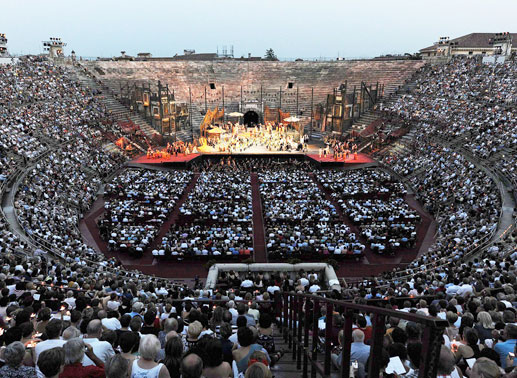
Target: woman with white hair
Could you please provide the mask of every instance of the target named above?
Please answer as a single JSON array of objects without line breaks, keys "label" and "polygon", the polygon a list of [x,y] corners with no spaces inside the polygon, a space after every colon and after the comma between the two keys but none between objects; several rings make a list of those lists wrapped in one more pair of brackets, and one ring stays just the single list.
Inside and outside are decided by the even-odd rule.
[{"label": "woman with white hair", "polygon": [[34,367],[24,366],[22,365],[23,359],[25,355],[25,347],[21,342],[17,341],[12,343],[8,345],[4,351],[3,357],[5,361],[5,365],[0,369],[0,376],[10,378],[37,378],[36,372]]},{"label": "woman with white hair", "polygon": [[131,366],[129,376],[132,378],[171,378],[167,368],[164,364],[155,362],[156,358],[161,348],[160,340],[154,334],[148,334],[141,337],[138,353],[139,351],[140,359],[134,360]]},{"label": "woman with white hair", "polygon": [[[103,362],[95,355],[91,346],[91,345],[84,343],[83,339],[79,338],[72,338],[66,342],[63,346],[65,357],[65,366],[63,371],[59,377],[62,378],[81,378],[96,377],[103,378],[105,377],[104,366]],[[82,363],[85,355],[89,357],[95,364],[95,366],[92,365],[88,366],[83,366]]]},{"label": "woman with white hair", "polygon": [[478,322],[473,326],[478,333],[480,343],[484,343],[485,339],[492,339],[492,332],[494,328],[492,317],[487,311],[482,311],[477,314],[477,318]]}]

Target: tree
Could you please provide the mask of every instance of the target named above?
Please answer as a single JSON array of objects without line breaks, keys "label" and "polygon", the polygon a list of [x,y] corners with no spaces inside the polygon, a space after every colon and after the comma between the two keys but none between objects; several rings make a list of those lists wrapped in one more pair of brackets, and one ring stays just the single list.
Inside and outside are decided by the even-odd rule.
[{"label": "tree", "polygon": [[268,50],[267,48],[265,55],[265,59],[271,61],[278,61],[278,59],[274,52],[275,51],[271,48],[269,48]]}]

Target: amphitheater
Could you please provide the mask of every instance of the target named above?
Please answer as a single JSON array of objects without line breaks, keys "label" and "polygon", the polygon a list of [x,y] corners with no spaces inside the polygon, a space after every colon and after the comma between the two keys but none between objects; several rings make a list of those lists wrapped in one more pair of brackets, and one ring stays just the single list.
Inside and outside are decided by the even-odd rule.
[{"label": "amphitheater", "polygon": [[[56,61],[28,55],[12,65],[0,65],[1,229],[2,270],[0,307],[2,343],[17,342],[16,329],[23,328],[23,340],[43,362],[42,344],[73,348],[65,333],[52,336],[52,321],[98,344],[81,364],[93,366],[108,377],[114,360],[123,365],[150,334],[159,336],[160,345],[147,367],[163,360],[160,376],[188,376],[188,355],[207,376],[214,368],[233,368],[235,376],[265,364],[276,377],[312,376],[401,377],[455,376],[490,365],[509,374],[517,361],[507,359],[507,349],[516,343],[516,288],[517,80],[517,62],[513,56],[492,67],[477,58],[457,57],[432,65],[421,60],[364,60],[316,62],[128,60]],[[222,110],[221,128],[231,112],[257,111],[257,123],[266,123],[268,109],[276,109],[276,114],[300,117],[300,128],[285,128],[286,135],[299,133],[299,149],[257,151],[247,145],[239,151],[203,153],[199,147],[208,110]],[[162,135],[156,122],[174,117],[170,106],[164,112],[163,103],[176,105],[175,132]],[[166,98],[150,89],[148,105],[139,89],[158,82],[168,90]],[[250,126],[241,135],[269,135]],[[136,341],[122,341],[122,331],[138,335]],[[98,320],[105,327],[97,334],[94,326]],[[247,364],[252,350],[257,366]],[[179,355],[172,355],[175,342],[179,343]],[[102,348],[112,350],[110,355],[98,355]],[[35,358],[38,375],[44,369]],[[317,119],[314,109],[324,109]]]}]

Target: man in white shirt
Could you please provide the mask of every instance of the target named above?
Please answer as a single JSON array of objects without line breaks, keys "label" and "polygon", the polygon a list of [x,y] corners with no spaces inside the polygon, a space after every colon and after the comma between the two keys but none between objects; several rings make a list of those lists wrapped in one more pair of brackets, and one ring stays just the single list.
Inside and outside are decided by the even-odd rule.
[{"label": "man in white shirt", "polygon": [[248,311],[248,314],[253,316],[258,323],[260,312],[257,308],[258,308],[258,306],[256,302],[253,302],[251,306]]},{"label": "man in white shirt", "polygon": [[306,274],[302,274],[304,275],[300,278],[300,282],[301,284],[304,288],[309,285],[309,280],[306,278]]},{"label": "man in white shirt", "polygon": [[280,291],[280,288],[275,284],[270,285],[272,286],[268,286],[267,291],[268,292],[273,296],[276,291]]},{"label": "man in white shirt", "polygon": [[35,348],[34,355],[34,361],[36,365],[36,371],[39,378],[44,378],[44,374],[38,369],[37,363],[39,356],[43,351],[57,347],[62,347],[66,341],[60,339],[60,335],[62,327],[62,321],[58,319],[53,319],[46,325],[45,329],[48,339],[37,344]]},{"label": "man in white shirt", "polygon": [[227,305],[228,307],[229,312],[232,314],[232,318],[236,318],[238,316],[238,312],[235,308],[235,302],[232,300],[230,300]]},{"label": "man in white shirt", "polygon": [[[110,343],[106,341],[98,341],[102,333],[102,325],[101,320],[96,319],[89,321],[87,328],[87,337],[84,338],[84,342],[92,346],[94,354],[101,360],[105,363],[109,357],[113,356],[115,353]],[[86,355],[83,360],[83,366],[95,365],[95,363],[89,358]]]},{"label": "man in white shirt", "polygon": [[109,310],[118,311],[119,306],[120,308],[121,303],[118,299],[118,297],[117,293],[113,292],[111,294],[110,292],[110,297],[106,304],[107,309]]},{"label": "man in white shirt", "polygon": [[449,295],[455,295],[461,287],[459,284],[459,280],[455,279],[453,284],[446,285],[446,294]]},{"label": "man in white shirt", "polygon": [[244,288],[250,288],[254,286],[254,285],[253,281],[248,278],[243,281],[242,280],[241,287]]},{"label": "man in white shirt", "polygon": [[68,309],[71,310],[75,309],[75,303],[76,301],[73,295],[74,295],[73,291],[69,290],[67,293],[67,298],[63,301],[66,302],[68,305]]},{"label": "man in white shirt", "polygon": [[119,320],[116,315],[119,313],[112,311],[107,312],[103,310],[99,311],[98,316],[101,321],[102,325],[103,326],[108,329],[111,330],[115,331],[122,328],[121,324]]},{"label": "man in white shirt", "polygon": [[463,285],[459,288],[456,294],[464,297],[469,294],[472,294],[473,292],[473,286],[468,283],[468,279],[466,277],[463,281]]}]

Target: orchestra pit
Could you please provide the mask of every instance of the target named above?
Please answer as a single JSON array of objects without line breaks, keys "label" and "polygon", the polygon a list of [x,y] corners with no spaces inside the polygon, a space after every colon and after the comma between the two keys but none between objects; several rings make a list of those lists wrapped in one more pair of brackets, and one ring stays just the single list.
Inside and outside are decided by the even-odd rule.
[{"label": "orchestra pit", "polygon": [[[61,39],[50,39],[48,55],[30,55],[0,59],[0,188],[3,202],[0,223],[0,376],[5,377],[308,377],[515,377],[517,328],[516,317],[517,238],[515,205],[517,182],[517,60],[514,52],[505,56],[447,54],[440,56],[327,61],[279,61],[187,56],[162,59],[123,56],[110,59],[85,60],[63,55]],[[498,41],[512,38],[504,34],[488,36]]]}]

